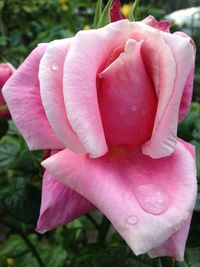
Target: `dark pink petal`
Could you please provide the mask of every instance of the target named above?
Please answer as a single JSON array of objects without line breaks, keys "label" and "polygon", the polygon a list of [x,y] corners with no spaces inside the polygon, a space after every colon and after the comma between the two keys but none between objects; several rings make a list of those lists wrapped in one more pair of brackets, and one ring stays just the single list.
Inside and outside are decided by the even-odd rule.
[{"label": "dark pink petal", "polygon": [[41,205],[40,214],[37,224],[36,231],[40,233],[43,233],[52,229],[70,222],[71,221],[88,212],[93,209],[93,205],[84,198],[68,187],[61,183],[53,177],[46,171],[45,171],[43,179],[42,194],[42,201]]},{"label": "dark pink petal", "polygon": [[107,146],[105,138],[98,104],[96,82],[98,72],[102,71],[109,57],[116,48],[124,45],[132,30],[131,22],[130,24],[126,19],[110,24],[98,30],[80,31],[74,38],[67,56],[64,66],[64,77],[63,81],[64,87],[64,96],[66,111],[70,124],[91,157],[98,157],[105,154],[107,151]]},{"label": "dark pink petal", "polygon": [[58,140],[53,131],[48,121],[41,101],[39,83],[38,78],[39,64],[47,46],[47,44],[41,44],[31,53],[25,61],[15,72],[3,88],[3,94],[13,119],[26,141],[28,145],[31,150],[40,149],[60,149],[65,146]]},{"label": "dark pink petal", "polygon": [[124,52],[109,66],[101,73],[99,74],[100,80],[100,85],[98,89],[99,103],[106,139],[109,145],[130,144],[140,144],[147,140],[151,137],[152,131],[157,105],[157,99],[153,84],[148,75],[142,58],[141,51],[142,42],[137,42],[132,39],[129,39],[126,44]]},{"label": "dark pink petal", "polygon": [[2,88],[6,82],[14,72],[15,70],[15,68],[9,63],[1,63],[0,66],[0,106],[4,104],[5,102],[3,96],[1,92]]},{"label": "dark pink petal", "polygon": [[74,152],[78,153],[82,153],[85,151],[79,140],[77,136],[73,131],[68,121],[64,103],[63,92],[63,67],[66,56],[72,40],[71,38],[66,38],[68,39],[57,40],[50,42],[40,62],[39,73],[40,87],[40,91],[43,105],[48,119],[51,126],[59,139],[70,149]]},{"label": "dark pink petal", "polygon": [[111,22],[114,22],[120,20],[125,19],[124,15],[121,12],[121,1],[119,0],[114,0],[110,9],[110,16]]},{"label": "dark pink petal", "polygon": [[162,31],[169,32],[170,24],[170,22],[166,20],[157,21],[154,17],[150,15],[151,16],[149,16],[143,20],[141,21],[144,23],[150,26]]},{"label": "dark pink petal", "polygon": [[78,155],[73,153],[66,149],[60,152],[43,162],[43,166],[55,177],[68,186],[86,198],[103,212],[126,241],[136,255],[148,252],[160,246],[169,239],[171,235],[180,230],[185,223],[191,216],[195,204],[197,187],[195,162],[192,153],[191,155],[192,147],[189,151],[186,146],[178,141],[175,151],[171,156],[155,160],[141,153],[140,148],[126,147],[125,146],[117,147],[102,157],[97,159],[92,159],[85,155]]}]

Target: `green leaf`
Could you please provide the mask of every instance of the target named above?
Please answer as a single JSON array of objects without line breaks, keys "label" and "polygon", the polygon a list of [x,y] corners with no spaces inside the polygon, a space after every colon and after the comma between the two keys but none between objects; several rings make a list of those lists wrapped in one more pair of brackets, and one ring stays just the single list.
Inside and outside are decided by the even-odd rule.
[{"label": "green leaf", "polygon": [[197,173],[198,179],[200,183],[200,143],[196,142],[197,141],[192,141],[192,143],[195,147],[196,151],[196,159]]},{"label": "green leaf", "polygon": [[94,20],[93,27],[96,28],[98,27],[98,23],[102,14],[102,0],[98,0],[97,4],[96,5],[95,15]]},{"label": "green leaf", "polygon": [[67,259],[67,253],[62,247],[58,246],[54,247],[56,246],[50,245],[42,244],[38,246],[40,247],[39,248],[40,254],[42,257],[43,261],[47,267],[63,267]]},{"label": "green leaf", "polygon": [[7,133],[8,129],[8,121],[6,120],[0,120],[0,139]]},{"label": "green leaf", "polygon": [[1,246],[0,244],[0,258],[3,257],[14,257],[19,254],[27,250],[27,246],[26,245],[19,235],[15,234],[11,235],[10,236]]},{"label": "green leaf", "polygon": [[199,117],[199,114],[195,112],[191,111],[190,111],[188,115],[185,118],[180,124],[178,130],[178,136],[183,139],[187,141],[191,141],[193,139],[193,135],[194,123]]},{"label": "green leaf", "polygon": [[198,192],[197,197],[195,208],[196,211],[200,212],[200,192]]},{"label": "green leaf", "polygon": [[140,2],[140,0],[135,0],[135,1],[132,6],[130,12],[129,20],[130,19],[132,21],[136,21],[137,15],[137,10],[139,6]]},{"label": "green leaf", "polygon": [[102,247],[97,245],[91,245],[81,251],[81,253],[76,256],[73,262],[73,267],[106,267],[110,266],[121,267],[161,267],[159,259],[150,259],[148,256],[144,255],[140,256],[136,256],[131,252],[129,248],[123,245],[121,246],[106,247]]},{"label": "green leaf", "polygon": [[34,224],[36,223],[38,218],[40,206],[40,202],[41,194],[39,189],[35,186],[27,184],[14,188],[13,190],[10,190],[10,194],[4,198],[4,203],[6,207],[13,216],[19,220],[27,223]]},{"label": "green leaf", "polygon": [[114,0],[108,0],[108,1],[103,11],[98,23],[98,27],[96,28],[100,28],[105,26],[106,25],[110,23],[110,8],[112,4],[112,1]]},{"label": "green leaf", "polygon": [[19,147],[16,145],[12,143],[3,143],[1,144],[0,145],[0,168],[7,167],[13,165],[14,165],[15,161],[19,154]]},{"label": "green leaf", "polygon": [[197,248],[187,248],[186,250],[185,259],[185,263],[188,264],[184,266],[189,267],[199,267],[200,265],[200,247],[195,247]]},{"label": "green leaf", "polygon": [[192,135],[193,133],[193,137],[195,140],[200,142],[200,119],[199,119],[195,121],[194,124],[194,129]]}]

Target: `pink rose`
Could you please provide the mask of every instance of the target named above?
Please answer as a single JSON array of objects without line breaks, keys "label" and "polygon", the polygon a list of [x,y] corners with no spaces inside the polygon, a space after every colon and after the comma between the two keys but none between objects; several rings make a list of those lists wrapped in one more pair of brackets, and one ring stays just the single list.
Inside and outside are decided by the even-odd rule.
[{"label": "pink rose", "polygon": [[2,110],[1,111],[1,107],[5,104],[5,102],[1,91],[3,86],[13,73],[15,70],[13,66],[9,63],[0,63],[0,118],[2,118],[9,117],[10,115],[8,109],[6,108]]},{"label": "pink rose", "polygon": [[44,176],[41,212],[36,231],[43,232],[65,223],[89,211],[95,206],[103,212],[137,255],[146,252],[153,256],[166,255],[175,257],[179,260],[183,259],[184,249],[196,196],[196,178],[194,148],[189,144],[177,138],[177,130],[178,120],[184,116],[190,106],[195,57],[195,49],[190,37],[179,34],[169,34],[168,22],[157,22],[152,16],[143,21],[134,23],[124,19],[97,30],[81,31],[73,38],[53,41],[48,44],[40,44],[25,61],[6,84],[3,92],[14,121],[25,138],[30,149],[52,149],[52,156],[42,162],[47,171]]}]

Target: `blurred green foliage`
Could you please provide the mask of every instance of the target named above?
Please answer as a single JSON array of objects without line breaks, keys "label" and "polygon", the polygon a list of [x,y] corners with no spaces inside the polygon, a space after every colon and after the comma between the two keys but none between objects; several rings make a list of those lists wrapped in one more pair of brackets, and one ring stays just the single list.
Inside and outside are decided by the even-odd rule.
[{"label": "blurred green foliage", "polygon": [[5,61],[12,62],[14,66],[18,66],[37,44],[43,42],[48,42],[52,40],[69,37],[74,35],[74,33],[82,29],[86,25],[91,22],[94,10],[94,4],[89,0],[75,0],[71,1],[65,0],[33,0],[29,1],[25,0],[0,0],[0,49],[1,61]]},{"label": "blurred green foliage", "polygon": [[[147,255],[135,257],[120,237],[109,225],[105,226],[106,221],[101,219],[101,215],[96,215],[85,216],[69,224],[52,231],[41,236],[34,231],[39,212],[43,169],[40,164],[45,151],[30,152],[21,136],[11,120],[0,120],[0,242],[0,267],[14,266],[19,267],[104,267],[112,266],[121,267],[200,267],[200,259],[200,234],[200,191],[198,196],[186,250],[185,262],[180,263],[168,258],[150,259]],[[95,1],[88,0],[0,0],[0,61],[10,61],[16,68],[39,42],[48,42],[55,39],[72,36],[87,25],[92,25]],[[198,55],[196,76],[195,81],[194,102],[188,115],[179,127],[178,136],[196,146],[198,183],[200,183],[200,65],[199,47],[200,43],[199,35],[193,37],[196,41]],[[173,1],[153,1],[145,0],[139,10],[138,14],[142,19],[150,13],[159,19],[169,12]],[[91,216],[95,219],[100,217],[94,225]]]}]

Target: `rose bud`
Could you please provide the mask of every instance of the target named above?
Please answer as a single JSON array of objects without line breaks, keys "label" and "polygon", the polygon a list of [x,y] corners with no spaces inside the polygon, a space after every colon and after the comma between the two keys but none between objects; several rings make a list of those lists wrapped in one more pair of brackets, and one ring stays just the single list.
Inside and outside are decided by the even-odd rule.
[{"label": "rose bud", "polygon": [[10,116],[10,114],[6,106],[4,108],[5,102],[2,93],[2,89],[7,80],[8,80],[15,70],[13,66],[9,63],[1,63],[0,66],[0,118],[9,118]]},{"label": "rose bud", "polygon": [[121,12],[121,5],[120,0],[114,0],[110,9],[110,16],[111,22],[114,22],[120,20],[125,19],[124,15]]}]

